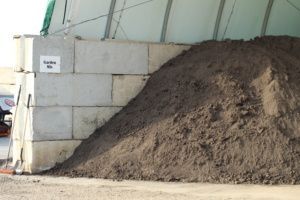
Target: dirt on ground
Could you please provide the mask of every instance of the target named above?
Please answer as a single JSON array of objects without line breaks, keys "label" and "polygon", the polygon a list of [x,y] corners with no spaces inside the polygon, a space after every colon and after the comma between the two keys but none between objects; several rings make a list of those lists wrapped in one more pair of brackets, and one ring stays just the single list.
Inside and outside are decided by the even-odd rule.
[{"label": "dirt on ground", "polygon": [[248,41],[207,41],[193,47],[167,63],[151,77],[142,92],[134,99],[119,113],[81,144],[70,159],[47,173],[73,177],[89,177],[118,179],[226,183],[300,184],[300,42],[300,38],[284,37],[263,37]]},{"label": "dirt on ground", "polygon": [[230,200],[299,200],[300,192],[300,185],[284,186],[239,185],[207,184],[197,183],[168,183],[140,181],[112,181],[99,179],[81,178],[54,177],[40,176],[9,176],[0,174],[0,200],[88,200],[164,200]]}]

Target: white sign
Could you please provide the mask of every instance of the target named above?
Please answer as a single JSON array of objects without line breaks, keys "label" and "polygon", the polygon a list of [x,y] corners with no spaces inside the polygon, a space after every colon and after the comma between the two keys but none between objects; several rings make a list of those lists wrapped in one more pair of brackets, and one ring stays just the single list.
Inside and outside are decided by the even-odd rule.
[{"label": "white sign", "polygon": [[60,73],[61,56],[40,56],[40,72],[49,73]]}]

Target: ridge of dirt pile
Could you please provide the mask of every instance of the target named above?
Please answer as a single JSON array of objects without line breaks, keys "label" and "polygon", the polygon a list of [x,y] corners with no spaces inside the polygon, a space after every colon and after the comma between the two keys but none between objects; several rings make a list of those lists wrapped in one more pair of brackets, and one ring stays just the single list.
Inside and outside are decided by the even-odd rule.
[{"label": "ridge of dirt pile", "polygon": [[160,70],[153,74],[142,92],[119,113],[80,145],[70,159],[51,170],[47,174],[62,175],[74,177],[89,177],[119,179],[229,183],[300,184],[300,57],[300,39],[289,37],[262,37],[248,42],[240,41],[229,41],[219,42],[213,41],[203,42],[165,64]]}]

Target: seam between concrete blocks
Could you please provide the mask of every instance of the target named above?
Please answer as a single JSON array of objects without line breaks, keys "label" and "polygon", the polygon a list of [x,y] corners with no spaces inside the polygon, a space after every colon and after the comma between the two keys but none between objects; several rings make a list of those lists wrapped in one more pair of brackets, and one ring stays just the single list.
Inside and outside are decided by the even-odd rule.
[{"label": "seam between concrete blocks", "polygon": [[113,89],[114,83],[114,76],[115,75],[111,74],[112,79],[112,83],[111,94],[111,105],[114,106],[113,97],[113,93],[114,87]]},{"label": "seam between concrete blocks", "polygon": [[74,41],[74,45],[73,49],[74,47],[73,56],[73,73],[75,73],[75,61],[76,59],[75,58],[76,54],[75,50],[76,52],[76,46],[75,48],[76,42],[76,40],[75,37],[73,43]]},{"label": "seam between concrete blocks", "polygon": [[150,73],[150,44],[148,44],[147,47],[148,50],[147,55],[148,53],[147,58],[147,75],[151,74]]},{"label": "seam between concrete blocks", "polygon": [[72,105],[72,114],[71,114],[72,116],[71,120],[72,118],[72,139],[74,139],[75,138],[74,133],[74,108]]}]

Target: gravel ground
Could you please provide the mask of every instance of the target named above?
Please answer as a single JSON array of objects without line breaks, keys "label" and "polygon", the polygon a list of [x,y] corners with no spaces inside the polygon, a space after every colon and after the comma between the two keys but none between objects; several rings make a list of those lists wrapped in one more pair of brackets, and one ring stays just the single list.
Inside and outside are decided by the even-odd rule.
[{"label": "gravel ground", "polygon": [[227,199],[234,200],[240,199],[247,200],[298,200],[300,195],[300,185],[296,186],[271,186],[249,185],[221,185],[192,183],[168,183],[154,182],[122,181],[120,182],[97,179],[77,178],[64,178],[56,177],[34,176],[14,176],[0,175],[0,200],[18,200],[22,199],[39,200],[41,199],[46,200],[66,199],[79,200],[89,199],[114,200],[148,200],[152,199],[165,200],[195,200],[223,200]]}]

